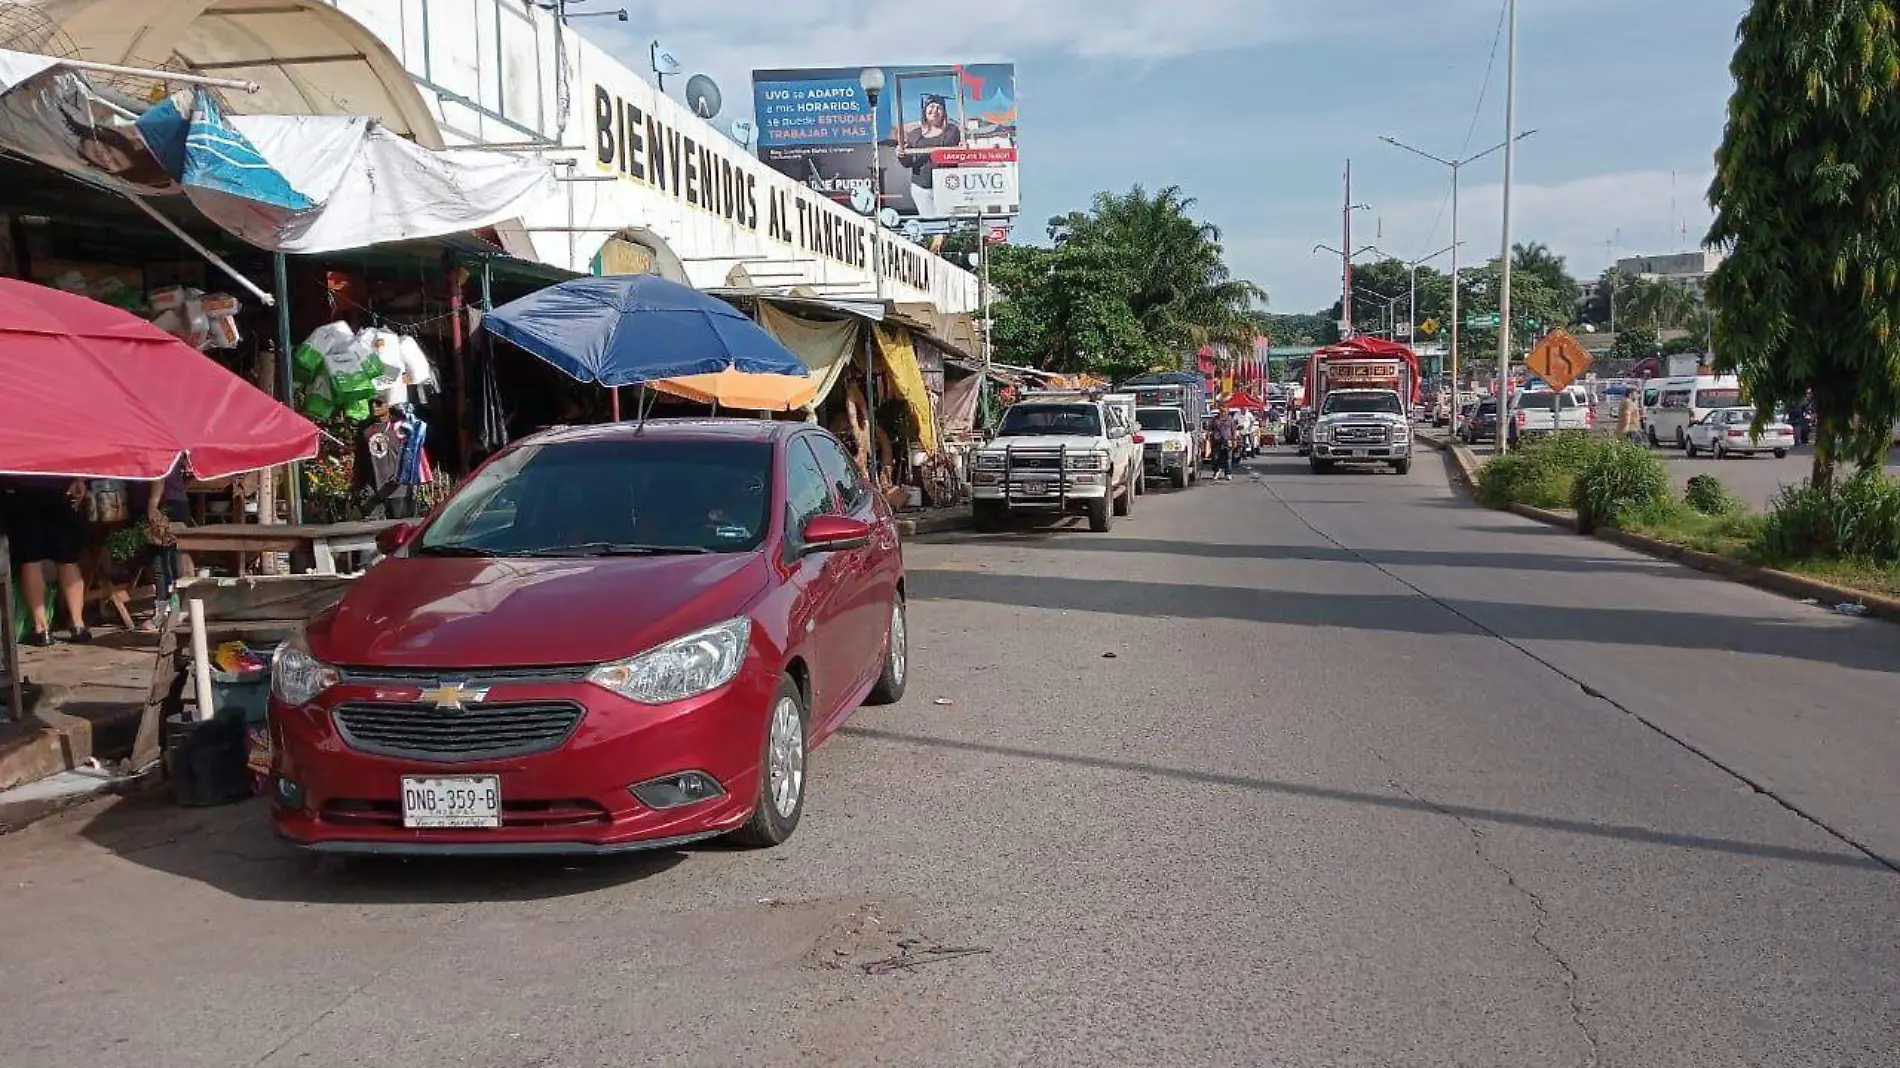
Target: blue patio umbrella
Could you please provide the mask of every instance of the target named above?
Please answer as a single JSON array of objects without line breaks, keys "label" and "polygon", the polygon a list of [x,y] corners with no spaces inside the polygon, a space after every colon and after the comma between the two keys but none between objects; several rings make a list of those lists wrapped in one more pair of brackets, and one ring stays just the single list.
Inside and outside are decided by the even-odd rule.
[{"label": "blue patio umbrella", "polygon": [[575,278],[510,302],[485,316],[484,328],[543,359],[578,381],[614,387],[731,370],[751,373],[808,376],[806,364],[748,317],[723,301],[653,275]]}]

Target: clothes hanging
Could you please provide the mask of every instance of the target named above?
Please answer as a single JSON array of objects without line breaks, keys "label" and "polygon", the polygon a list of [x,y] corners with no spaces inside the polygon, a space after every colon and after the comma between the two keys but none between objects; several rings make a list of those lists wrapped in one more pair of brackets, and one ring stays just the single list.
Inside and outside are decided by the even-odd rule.
[{"label": "clothes hanging", "polygon": [[398,483],[407,486],[426,485],[431,479],[424,449],[429,426],[417,415],[413,406],[402,408],[398,426],[401,439],[401,449],[397,477]]}]

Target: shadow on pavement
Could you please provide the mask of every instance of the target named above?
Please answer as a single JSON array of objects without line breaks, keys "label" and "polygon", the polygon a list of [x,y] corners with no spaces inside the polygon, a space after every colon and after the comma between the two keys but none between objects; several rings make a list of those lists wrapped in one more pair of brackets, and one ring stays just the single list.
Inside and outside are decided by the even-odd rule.
[{"label": "shadow on pavement", "polygon": [[[993,544],[1079,552],[1146,553],[1223,559],[1357,563],[1363,560],[1390,566],[1489,568],[1519,571],[1532,570],[1585,574],[1618,571],[1665,575],[1684,570],[1666,563],[1605,557],[1562,557],[1543,553],[1364,549],[1348,551],[1329,546],[1213,543],[1135,538],[1060,539],[1017,535],[988,539]],[[1695,572],[1682,572],[1687,577],[1701,577]]]},{"label": "shadow on pavement", "polygon": [[159,795],[121,799],[97,815],[79,833],[82,838],[134,864],[190,880],[245,900],[332,904],[439,904],[484,901],[535,901],[582,894],[631,883],[665,872],[686,858],[679,850],[596,858],[434,858],[414,860],[387,858],[321,858],[286,845],[271,831],[266,804],[260,799],[214,808],[181,809]]},{"label": "shadow on pavement", "polygon": [[1893,869],[1879,860],[1859,853],[1822,851],[1714,837],[1668,832],[1642,826],[1611,824],[1437,802],[1401,794],[1379,794],[1309,784],[1163,766],[1139,762],[932,737],[876,728],[845,726],[838,733],[865,740],[1059,764],[1145,776],[1157,776],[1194,783],[1251,790],[1280,795],[1332,801],[1617,840],[1892,874]]},{"label": "shadow on pavement", "polygon": [[1736,653],[1814,661],[1869,671],[1900,672],[1900,644],[1884,631],[1851,632],[1842,629],[1703,613],[1634,608],[1606,608],[1445,599],[1442,604],[1418,595],[1325,594],[1285,590],[926,569],[907,570],[907,589],[912,601],[945,600],[1138,616],[1229,620],[1427,635],[1474,635],[1483,633],[1460,612],[1508,639],[1519,641],[1566,641],[1667,648],[1724,650]]}]

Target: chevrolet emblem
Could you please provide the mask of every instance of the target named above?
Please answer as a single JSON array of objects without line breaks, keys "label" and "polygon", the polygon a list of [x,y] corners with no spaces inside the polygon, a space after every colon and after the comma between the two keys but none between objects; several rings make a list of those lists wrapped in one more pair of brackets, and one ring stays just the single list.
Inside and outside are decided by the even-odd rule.
[{"label": "chevrolet emblem", "polygon": [[471,686],[464,682],[443,682],[434,687],[422,690],[419,701],[433,704],[438,710],[461,710],[465,708],[465,703],[479,703],[486,699],[490,688]]}]

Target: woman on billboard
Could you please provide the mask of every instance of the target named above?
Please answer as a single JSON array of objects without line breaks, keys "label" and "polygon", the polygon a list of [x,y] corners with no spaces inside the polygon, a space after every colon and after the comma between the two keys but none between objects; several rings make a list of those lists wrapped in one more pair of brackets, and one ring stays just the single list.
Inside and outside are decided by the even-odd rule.
[{"label": "woman on billboard", "polygon": [[919,218],[935,218],[940,216],[935,200],[934,175],[936,167],[931,155],[932,150],[957,146],[961,141],[961,130],[948,121],[946,97],[928,93],[922,99],[921,121],[908,129],[898,149],[898,157],[911,172],[910,194]]}]

